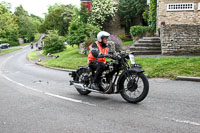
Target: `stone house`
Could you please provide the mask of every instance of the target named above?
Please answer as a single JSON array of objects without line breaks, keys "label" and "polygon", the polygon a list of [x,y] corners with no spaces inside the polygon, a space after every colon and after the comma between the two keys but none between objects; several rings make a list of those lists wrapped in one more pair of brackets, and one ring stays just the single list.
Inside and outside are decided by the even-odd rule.
[{"label": "stone house", "polygon": [[161,46],[162,50],[162,54],[166,54],[183,55],[187,54],[196,55],[200,55],[200,0],[158,0],[157,13],[157,25],[160,29]]}]

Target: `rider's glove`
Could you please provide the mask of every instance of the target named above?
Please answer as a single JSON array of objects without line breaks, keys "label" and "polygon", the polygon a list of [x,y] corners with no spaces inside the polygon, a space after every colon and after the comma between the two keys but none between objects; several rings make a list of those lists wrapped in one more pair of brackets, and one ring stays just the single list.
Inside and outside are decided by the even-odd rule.
[{"label": "rider's glove", "polygon": [[118,58],[118,57],[114,55],[110,55],[110,59],[111,58],[115,60],[119,59]]}]

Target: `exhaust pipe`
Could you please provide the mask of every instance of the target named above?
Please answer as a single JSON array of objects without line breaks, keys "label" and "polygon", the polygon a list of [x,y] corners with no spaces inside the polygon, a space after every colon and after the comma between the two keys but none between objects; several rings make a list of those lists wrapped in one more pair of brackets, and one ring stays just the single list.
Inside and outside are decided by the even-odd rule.
[{"label": "exhaust pipe", "polygon": [[84,87],[84,85],[80,83],[73,83],[73,84],[76,89],[87,90],[94,92],[100,93],[104,93],[103,92],[91,89],[87,87]]},{"label": "exhaust pipe", "polygon": [[74,87],[78,89],[84,89],[86,88],[82,85],[84,84],[78,83],[73,83]]}]

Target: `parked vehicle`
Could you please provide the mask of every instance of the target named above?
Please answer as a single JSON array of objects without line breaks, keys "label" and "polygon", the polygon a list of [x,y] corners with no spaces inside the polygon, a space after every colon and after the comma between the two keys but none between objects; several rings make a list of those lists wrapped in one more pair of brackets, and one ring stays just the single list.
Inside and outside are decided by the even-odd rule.
[{"label": "parked vehicle", "polygon": [[2,44],[0,44],[0,48],[3,49],[9,48],[10,46],[10,44],[6,43]]},{"label": "parked vehicle", "polygon": [[[147,78],[143,73],[142,66],[138,64],[135,64],[134,57],[134,53],[119,52],[119,54],[113,58],[117,61],[111,61],[107,63],[108,70],[107,70],[102,74],[101,79],[99,79],[101,91],[97,91],[92,89],[91,86],[95,73],[90,67],[83,66],[79,67],[76,71],[73,71],[69,74],[72,76],[73,80],[74,81],[70,81],[70,85],[74,85],[78,92],[83,95],[87,95],[92,92],[96,92],[104,94],[115,94],[120,93],[123,98],[127,101],[131,103],[136,103],[140,102],[147,96],[149,89],[149,83]],[[129,58],[131,61],[131,65],[128,61]]]}]

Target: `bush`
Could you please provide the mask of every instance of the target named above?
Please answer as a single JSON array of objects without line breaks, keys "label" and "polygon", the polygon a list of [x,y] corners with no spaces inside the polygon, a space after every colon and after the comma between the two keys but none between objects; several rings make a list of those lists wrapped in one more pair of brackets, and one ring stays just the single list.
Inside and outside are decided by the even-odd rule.
[{"label": "bush", "polygon": [[117,5],[115,1],[116,0],[93,0],[92,3],[91,14],[88,19],[88,23],[92,24],[93,25],[98,25],[102,28],[104,28],[105,24],[111,21],[115,15],[115,14],[117,11],[118,10]]},{"label": "bush", "polygon": [[122,40],[124,40],[126,37],[126,35],[118,35],[117,37],[121,39]]},{"label": "bush", "polygon": [[45,37],[44,41],[44,45],[43,49],[45,54],[52,53],[50,54],[61,52],[65,50],[64,42],[64,38],[61,36],[59,36],[57,31],[49,31],[48,35]]},{"label": "bush", "polygon": [[12,46],[19,46],[19,42],[17,41],[10,41],[6,39],[1,41],[0,40],[0,44],[7,43],[11,44],[9,45]]},{"label": "bush", "polygon": [[149,10],[150,10],[149,13],[149,17],[148,22],[149,26],[153,27],[152,28],[152,31],[155,32],[156,32],[156,28],[157,16],[157,0],[152,0],[150,1]]},{"label": "bush", "polygon": [[84,42],[84,46],[85,52],[86,54],[88,50],[89,51],[88,47],[97,40],[95,39],[97,38],[87,37]]},{"label": "bush", "polygon": [[7,42],[11,45],[9,46],[19,46],[20,45],[18,41],[17,42],[13,41],[9,41]]},{"label": "bush", "polygon": [[115,51],[119,51],[121,49],[122,43],[121,39],[116,37],[117,36],[111,35],[110,34],[109,41],[110,41],[114,42],[115,50]]},{"label": "bush", "polygon": [[130,33],[132,37],[139,36],[140,37],[144,36],[148,33],[150,33],[152,36],[153,33],[152,28],[148,26],[132,26],[130,29]]},{"label": "bush", "polygon": [[88,37],[96,37],[97,33],[100,32],[100,28],[97,27],[89,24],[85,24],[81,22],[73,21],[75,22],[71,22],[69,29],[69,30],[68,34],[66,38],[67,38],[67,42],[71,45],[77,44],[77,45],[83,42],[84,42],[85,38]]}]

